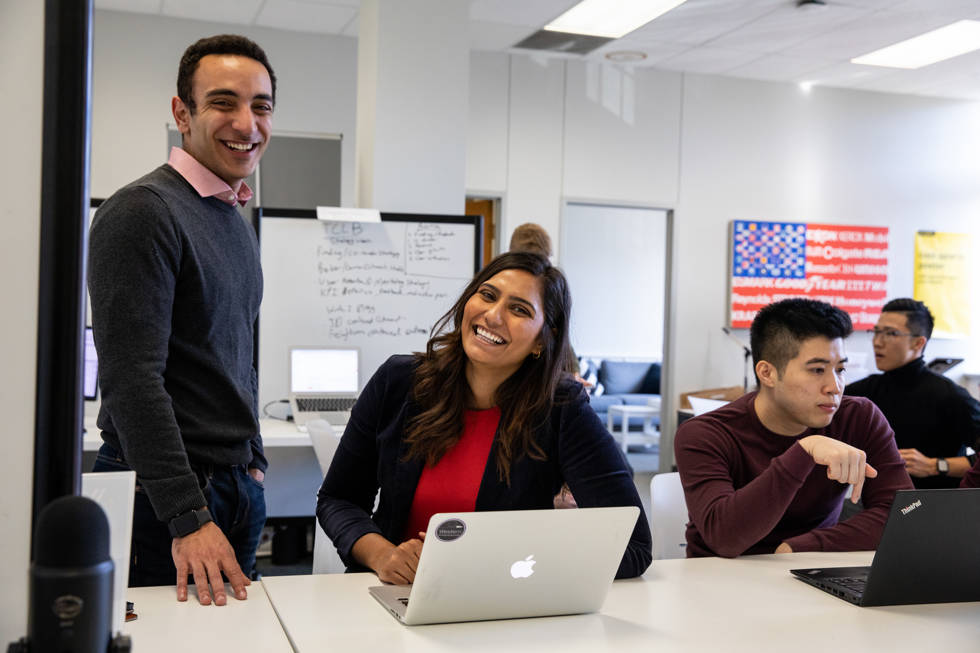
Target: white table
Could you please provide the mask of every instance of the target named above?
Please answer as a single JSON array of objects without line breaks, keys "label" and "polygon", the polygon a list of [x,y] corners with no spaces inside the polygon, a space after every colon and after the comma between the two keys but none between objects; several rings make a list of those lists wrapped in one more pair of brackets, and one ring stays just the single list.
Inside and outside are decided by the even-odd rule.
[{"label": "white table", "polygon": [[[646,444],[654,444],[659,442],[659,432],[653,423],[653,419],[660,415],[660,409],[646,405],[620,405],[611,405],[607,411],[607,428],[616,440],[620,442],[624,453],[628,453],[628,446],[631,440]],[[643,434],[629,432],[629,420],[634,417],[644,418]],[[614,418],[618,414],[621,418],[619,432],[615,429]]]},{"label": "white table", "polygon": [[[285,447],[311,447],[311,441],[308,434],[297,429],[293,422],[263,417],[260,421],[260,428],[263,438],[263,445],[268,448]],[[100,432],[96,424],[96,415],[86,415],[84,421],[86,432],[83,438],[83,450],[90,452],[98,451],[102,444]],[[345,425],[337,426],[341,433]],[[309,453],[312,455],[312,448]]]},{"label": "white table", "polygon": [[787,570],[798,567],[870,564],[871,552],[752,556],[734,559],[657,560],[643,578],[615,582],[600,614],[408,627],[401,625],[370,597],[366,588],[379,582],[373,574],[265,577],[262,582],[296,651],[395,651],[414,652],[447,651],[527,653],[558,650],[567,653],[603,651],[657,653],[706,651],[757,652],[897,651],[970,650],[980,638],[980,603],[859,608],[794,579]]},{"label": "white table", "polygon": [[[267,418],[262,418],[260,424],[264,446],[270,469],[265,481],[267,513],[271,517],[311,517],[314,513],[316,493],[322,481],[322,476],[308,434],[297,429],[293,422]],[[99,430],[95,423],[95,415],[85,417],[86,432],[83,439],[83,450],[87,455],[83,461],[83,468],[86,472],[91,469],[96,452],[102,444]],[[344,425],[337,427],[342,431]]]},{"label": "white table", "polygon": [[189,599],[185,602],[176,602],[176,588],[172,586],[133,588],[127,589],[127,600],[134,602],[137,619],[124,624],[123,631],[132,637],[133,650],[142,653],[185,651],[253,651],[291,653],[292,649],[261,583],[254,582],[247,588],[248,599],[242,602],[232,598],[231,587],[227,586],[229,598],[225,606],[203,606],[198,603],[193,586],[189,587]]}]

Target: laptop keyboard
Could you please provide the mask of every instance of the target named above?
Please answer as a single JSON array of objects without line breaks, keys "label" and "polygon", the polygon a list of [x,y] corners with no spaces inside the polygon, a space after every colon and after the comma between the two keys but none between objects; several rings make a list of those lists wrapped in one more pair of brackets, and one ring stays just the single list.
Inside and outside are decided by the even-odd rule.
[{"label": "laptop keyboard", "polygon": [[357,399],[353,397],[317,397],[305,398],[297,397],[296,402],[298,409],[302,412],[329,412],[350,411]]},{"label": "laptop keyboard", "polygon": [[823,581],[828,584],[837,586],[858,594],[862,595],[865,589],[867,578],[862,576],[857,577],[845,577],[827,578]]}]

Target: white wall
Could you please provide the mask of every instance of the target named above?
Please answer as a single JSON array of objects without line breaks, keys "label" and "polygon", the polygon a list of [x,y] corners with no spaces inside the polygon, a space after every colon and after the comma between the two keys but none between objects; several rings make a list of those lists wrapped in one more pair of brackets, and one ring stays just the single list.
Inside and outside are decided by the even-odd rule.
[{"label": "white wall", "polygon": [[9,64],[0,67],[0,82],[17,97],[4,110],[8,156],[0,157],[0,172],[4,201],[0,206],[0,223],[4,226],[0,243],[0,303],[5,309],[5,317],[0,322],[0,356],[3,372],[0,376],[0,414],[4,415],[3,471],[0,475],[0,521],[4,532],[0,546],[0,634],[0,646],[27,634],[28,565],[32,499],[37,313],[40,207],[40,183],[43,80],[43,2],[2,2],[0,6],[0,60]]},{"label": "white wall", "polygon": [[343,134],[341,200],[343,206],[354,205],[354,151],[357,41],[346,37],[327,37],[270,29],[97,10],[94,27],[93,96],[92,197],[107,197],[115,190],[167,160],[166,124],[173,123],[169,102],[176,93],[177,64],[184,49],[199,38],[221,33],[242,33],[262,45],[277,76],[277,99],[272,132],[335,133]]},{"label": "white wall", "polygon": [[[685,79],[681,188],[676,214],[675,254],[678,258],[676,324],[680,334],[673,355],[678,391],[737,383],[741,377],[741,353],[720,331],[726,317],[727,223],[736,218],[890,226],[889,297],[912,295],[913,235],[920,229],[980,234],[976,219],[980,206],[980,170],[975,161],[980,139],[980,104],[820,88],[808,95],[791,85],[690,76]],[[951,352],[970,358],[957,373],[980,368],[980,352],[968,341],[933,341],[929,355]],[[871,349],[868,338],[860,333],[848,345],[858,351]],[[976,319],[973,332],[980,333]]]},{"label": "white wall", "polygon": [[358,72],[358,153],[357,206],[385,211],[458,215],[465,210],[465,165],[469,67],[468,56],[468,5],[454,0],[398,0],[394,2],[363,0],[359,20]]}]

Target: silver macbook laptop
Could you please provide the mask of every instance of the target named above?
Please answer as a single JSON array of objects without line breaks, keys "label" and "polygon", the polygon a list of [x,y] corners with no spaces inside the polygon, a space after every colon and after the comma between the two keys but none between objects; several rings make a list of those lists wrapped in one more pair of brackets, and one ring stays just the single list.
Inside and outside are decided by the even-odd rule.
[{"label": "silver macbook laptop", "polygon": [[971,601],[980,601],[980,566],[976,561],[977,545],[980,540],[980,488],[972,489],[927,489],[901,490],[897,492],[877,550],[870,567],[845,567],[796,569],[790,570],[796,577],[829,593],[860,606],[874,606]]},{"label": "silver macbook laptop", "polygon": [[359,350],[355,348],[293,347],[289,349],[290,406],[295,424],[301,430],[305,430],[307,422],[313,419],[324,419],[334,425],[346,424],[360,388],[359,377]]},{"label": "silver macbook laptop", "polygon": [[640,513],[636,506],[623,507],[508,511],[436,514],[431,518],[413,585],[387,585],[368,588],[371,594],[393,615],[407,625],[531,617],[596,612],[602,606]]}]

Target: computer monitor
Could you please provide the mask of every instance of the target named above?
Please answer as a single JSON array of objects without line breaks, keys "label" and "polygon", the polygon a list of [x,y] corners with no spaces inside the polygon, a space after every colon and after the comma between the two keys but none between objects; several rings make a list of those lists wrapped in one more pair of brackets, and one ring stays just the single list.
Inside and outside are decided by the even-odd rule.
[{"label": "computer monitor", "polygon": [[98,362],[92,327],[85,327],[84,359],[83,382],[83,395],[85,400],[96,400],[97,394]]}]

